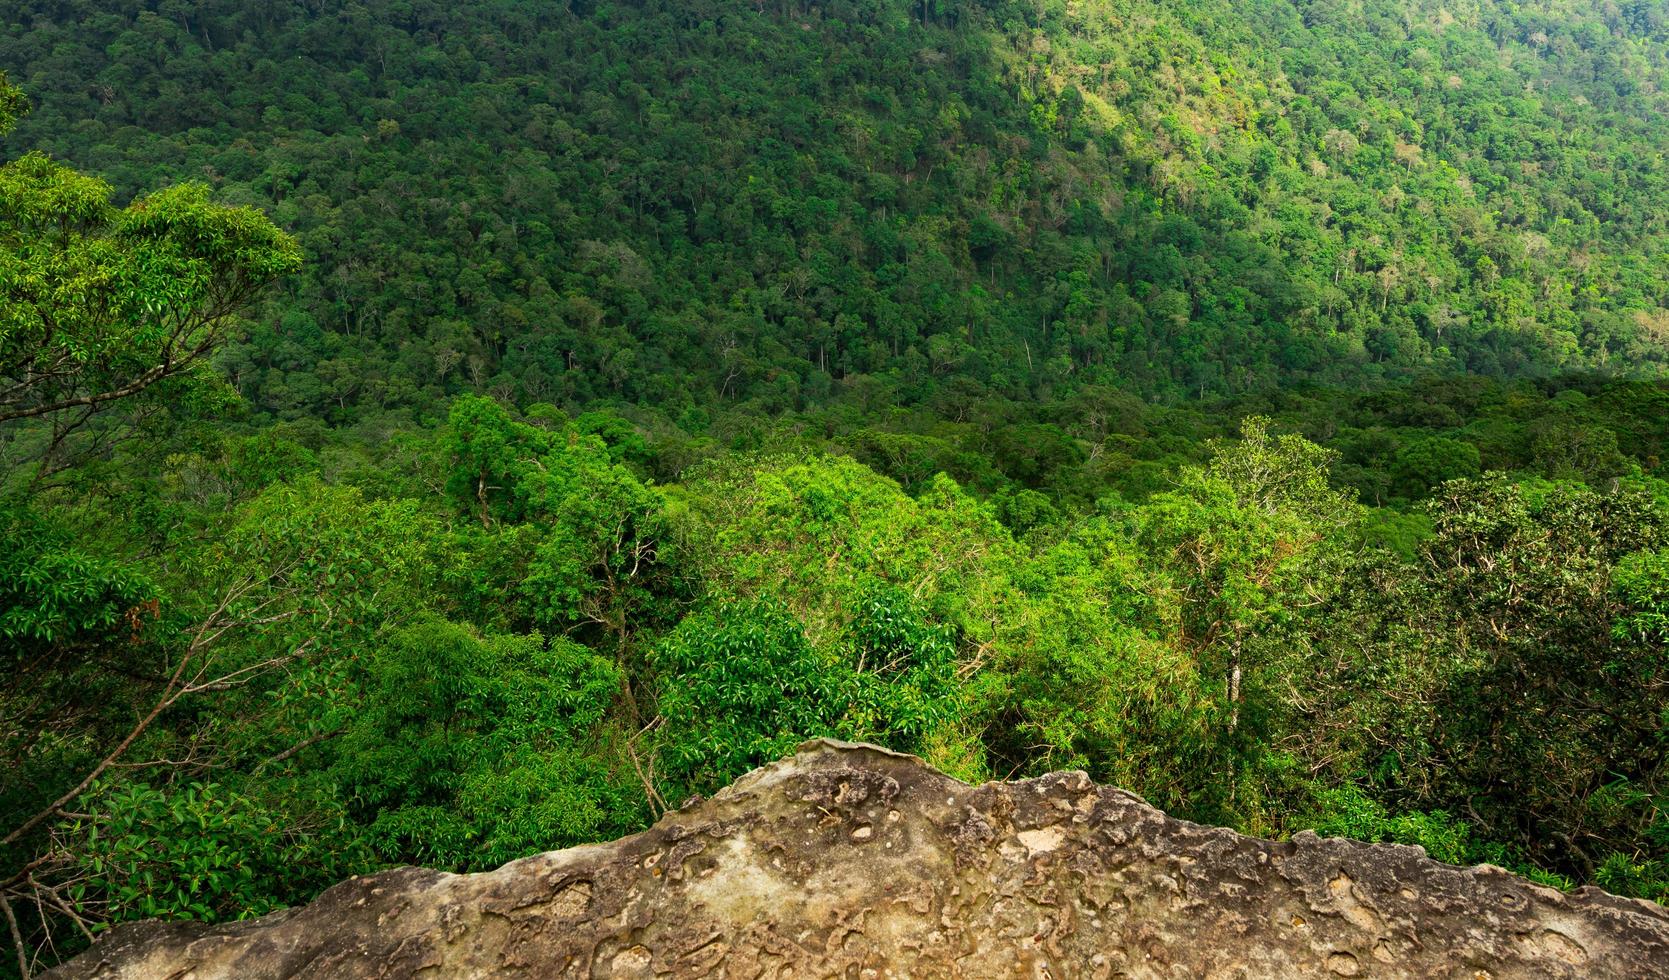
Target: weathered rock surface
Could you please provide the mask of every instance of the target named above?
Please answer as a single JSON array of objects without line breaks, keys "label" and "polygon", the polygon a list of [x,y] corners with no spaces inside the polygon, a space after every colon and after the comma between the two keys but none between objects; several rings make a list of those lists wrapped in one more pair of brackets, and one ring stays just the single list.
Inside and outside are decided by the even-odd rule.
[{"label": "weathered rock surface", "polygon": [[1660,906],[1586,889],[1567,896],[1490,867],[1458,868],[1431,861],[1417,848],[1300,836],[1289,842],[1268,842],[1172,819],[1127,792],[1095,786],[1080,772],[970,788],[908,757],[872,747],[820,741],[625,840],[529,857],[489,873],[461,876],[410,868],[344,882],[309,905],[249,922],[209,927],[149,922],[119,928],[52,975],[61,978],[213,978],[470,976],[759,977],[1260,977],[1669,978],[1669,914]]}]

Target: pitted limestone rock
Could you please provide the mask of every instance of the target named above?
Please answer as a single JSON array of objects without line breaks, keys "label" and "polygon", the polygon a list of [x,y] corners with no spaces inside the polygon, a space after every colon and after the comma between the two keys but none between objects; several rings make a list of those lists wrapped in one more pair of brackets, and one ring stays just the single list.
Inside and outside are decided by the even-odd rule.
[{"label": "pitted limestone rock", "polygon": [[490,873],[460,876],[409,868],[344,882],[309,905],[253,921],[210,927],[149,922],[121,927],[52,975],[60,978],[591,977],[1198,977],[1669,978],[1669,915],[1662,907],[1586,889],[1567,896],[1490,867],[1458,868],[1431,861],[1417,848],[1298,836],[1290,842],[1270,842],[1172,819],[1127,792],[1096,786],[1080,772],[971,788],[913,759],[869,746],[818,740],[628,839],[529,857]]}]

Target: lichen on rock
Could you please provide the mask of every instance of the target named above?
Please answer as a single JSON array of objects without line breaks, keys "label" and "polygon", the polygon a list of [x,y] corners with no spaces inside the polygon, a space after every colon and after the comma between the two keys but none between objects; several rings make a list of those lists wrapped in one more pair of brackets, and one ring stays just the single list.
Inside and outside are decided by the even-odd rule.
[{"label": "lichen on rock", "polygon": [[623,840],[531,856],[484,874],[460,875],[405,868],[343,882],[304,907],[225,926],[148,922],[122,926],[49,976],[64,978],[518,976],[555,977],[1261,977],[1669,978],[1669,911],[1588,888],[1564,895],[1492,867],[1459,868],[1432,861],[1419,848],[1297,835],[1291,842],[1266,841],[1173,819],[1125,791],[1096,786],[1083,773],[1058,773],[1024,781],[967,786],[910,757],[871,746],[820,740]]}]

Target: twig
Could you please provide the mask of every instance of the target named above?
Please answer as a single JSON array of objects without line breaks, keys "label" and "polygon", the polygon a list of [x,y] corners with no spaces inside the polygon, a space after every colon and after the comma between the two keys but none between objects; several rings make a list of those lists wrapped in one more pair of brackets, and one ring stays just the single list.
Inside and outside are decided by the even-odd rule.
[{"label": "twig", "polygon": [[[254,584],[251,580],[227,593],[211,616],[199,626],[191,643],[180,659],[162,694],[148,714],[139,721],[122,741],[107,755],[74,787],[0,840],[0,845],[12,844],[41,823],[59,813],[61,808],[79,796],[127,751],[162,713],[186,695],[204,689],[194,684],[182,684],[186,669],[198,651],[230,628],[230,624],[205,636],[207,630],[219,615]],[[317,638],[309,637],[289,655],[235,671],[210,683],[216,684],[235,678],[249,670],[260,669],[299,655]],[[200,667],[197,681],[205,668]]]},{"label": "twig", "polygon": [[261,762],[252,770],[251,775],[257,775],[268,766],[285,761],[298,753],[315,744],[342,734],[347,730],[344,726],[329,731],[318,733],[299,742],[287,749]]},{"label": "twig", "polygon": [[31,975],[20,929],[10,904],[2,893],[0,896],[0,910],[4,913],[16,950],[19,972],[22,980],[30,980]]},{"label": "twig", "polygon": [[139,721],[122,741],[75,786],[0,840],[0,845],[13,843],[39,824],[55,815],[65,805],[75,799],[120,757],[178,697],[176,691],[191,657],[189,653],[182,655],[165,691],[148,714]]},{"label": "twig", "polygon": [[[48,954],[56,961],[60,958],[45,909],[41,899],[41,892],[39,888],[33,888],[30,896],[35,904],[37,917],[43,926],[42,932]],[[41,949],[37,944],[34,958],[38,961],[40,957]]]},{"label": "twig", "polygon": [[30,884],[40,891],[44,891],[50,901],[66,914],[90,943],[95,939],[94,934],[83,919],[58,893],[57,889],[35,881],[31,879]]},{"label": "twig", "polygon": [[[671,808],[655,788],[652,780],[645,772],[639,761],[635,748],[636,740],[663,723],[664,718],[658,716],[625,743],[629,758],[646,792],[646,798],[653,812],[658,805],[660,811],[653,814],[657,819]],[[649,768],[653,771],[653,758]]]}]

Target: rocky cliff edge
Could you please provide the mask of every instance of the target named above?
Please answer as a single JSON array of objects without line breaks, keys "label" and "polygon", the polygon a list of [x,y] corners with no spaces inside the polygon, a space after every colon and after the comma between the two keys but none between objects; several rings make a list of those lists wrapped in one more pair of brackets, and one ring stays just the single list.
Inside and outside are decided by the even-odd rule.
[{"label": "rocky cliff edge", "polygon": [[1275,843],[1173,819],[1128,792],[1097,786],[1080,772],[970,788],[915,759],[870,746],[820,740],[623,840],[531,856],[487,873],[461,876],[409,867],[343,882],[308,905],[251,921],[213,926],[144,922],[119,927],[49,977],[69,978],[672,977],[1264,977],[1669,978],[1669,911],[1588,888],[1564,895],[1492,867],[1458,868],[1429,860],[1420,848],[1300,836]]}]

